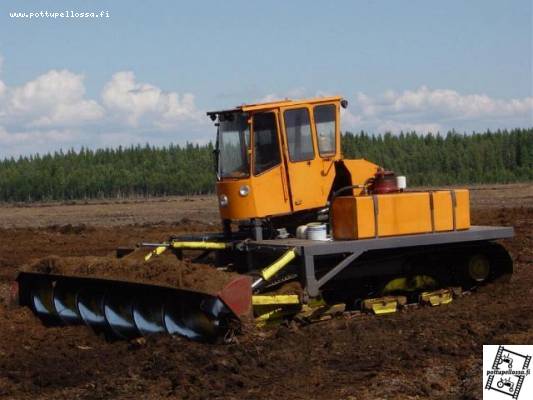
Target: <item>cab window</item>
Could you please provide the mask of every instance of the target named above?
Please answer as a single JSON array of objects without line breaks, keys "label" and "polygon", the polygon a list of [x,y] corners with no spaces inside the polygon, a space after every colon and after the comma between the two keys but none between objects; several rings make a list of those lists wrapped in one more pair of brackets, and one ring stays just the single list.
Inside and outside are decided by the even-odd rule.
[{"label": "cab window", "polygon": [[257,175],[281,163],[278,140],[277,127],[275,115],[272,113],[255,114],[253,121],[254,149],[254,174]]},{"label": "cab window", "polygon": [[299,109],[293,109],[284,111],[285,128],[287,137],[287,141],[290,160],[294,162],[314,159],[314,151],[313,147],[310,123],[309,113],[307,108],[303,108]]},{"label": "cab window", "polygon": [[329,104],[325,105],[319,105],[314,107],[314,115],[317,137],[319,152],[320,156],[326,156],[335,154],[336,150],[336,108],[334,104]]},{"label": "cab window", "polygon": [[218,163],[219,173],[222,178],[229,177],[236,178],[240,178],[249,176],[249,163],[248,154],[250,147],[250,131],[246,115],[235,113],[219,117],[218,143],[219,157]]}]

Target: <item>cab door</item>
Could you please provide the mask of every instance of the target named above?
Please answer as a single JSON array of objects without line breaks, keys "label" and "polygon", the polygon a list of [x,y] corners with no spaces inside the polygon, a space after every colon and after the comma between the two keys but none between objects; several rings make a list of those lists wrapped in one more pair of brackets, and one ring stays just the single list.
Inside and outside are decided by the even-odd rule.
[{"label": "cab door", "polygon": [[326,205],[327,200],[335,174],[332,155],[327,154],[323,157],[320,156],[314,123],[312,106],[301,106],[282,108],[282,116],[287,167],[289,184],[291,195],[292,210],[297,211],[322,207]]},{"label": "cab door", "polygon": [[252,155],[252,188],[257,217],[264,217],[273,215],[286,214],[291,212],[291,206],[286,173],[279,132],[278,114],[275,110],[266,112],[256,113],[252,116],[252,144],[253,148]]}]

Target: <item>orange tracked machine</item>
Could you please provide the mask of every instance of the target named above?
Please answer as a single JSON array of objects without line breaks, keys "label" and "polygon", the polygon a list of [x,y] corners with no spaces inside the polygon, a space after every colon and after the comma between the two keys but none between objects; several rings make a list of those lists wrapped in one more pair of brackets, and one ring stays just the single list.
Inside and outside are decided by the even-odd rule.
[{"label": "orange tracked machine", "polygon": [[[17,277],[19,304],[30,307],[46,324],[84,324],[111,337],[127,338],[157,333],[177,334],[196,340],[217,340],[238,329],[241,320],[254,318],[259,325],[297,317],[311,320],[332,310],[364,310],[378,314],[392,312],[409,303],[448,304],[457,293],[512,274],[512,262],[506,250],[494,241],[514,236],[512,227],[470,226],[469,190],[462,189],[408,190],[405,178],[364,159],[345,159],[341,150],[340,115],[347,102],[340,97],[322,97],[302,100],[289,100],[247,105],[207,113],[218,128],[214,158],[216,162],[216,190],[221,220],[221,231],[193,236],[175,236],[162,243],[141,243],[137,251],[145,251],[147,263],[167,251],[179,256],[201,252],[199,259],[214,254],[212,268],[238,274],[217,291],[205,292],[166,285],[27,271]],[[117,252],[119,257],[129,258],[131,250]]]}]

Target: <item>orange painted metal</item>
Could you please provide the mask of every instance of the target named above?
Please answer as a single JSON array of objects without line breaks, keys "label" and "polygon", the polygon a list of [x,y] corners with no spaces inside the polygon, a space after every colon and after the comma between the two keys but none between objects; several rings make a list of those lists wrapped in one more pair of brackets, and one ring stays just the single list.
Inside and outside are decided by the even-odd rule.
[{"label": "orange painted metal", "polygon": [[[351,181],[350,185],[359,185],[364,186],[370,179],[374,177],[376,173],[379,169],[378,165],[364,159],[357,159],[353,160],[347,159],[343,159],[342,161],[345,166],[350,173]],[[353,189],[355,195],[361,194],[364,189],[358,188]]]},{"label": "orange painted metal", "polygon": [[[285,194],[284,183],[285,169],[283,165],[279,165],[261,174],[245,179],[225,179],[217,183],[217,192],[219,199],[219,209],[222,219],[241,220],[253,218],[261,218],[269,216],[287,214],[291,212],[291,208],[288,196]],[[247,196],[242,196],[239,192],[243,186],[249,186],[249,192]],[[220,199],[223,195],[228,197],[228,204],[225,206],[220,206]]]},{"label": "orange painted metal", "polygon": [[326,97],[309,98],[305,99],[291,100],[288,99],[270,102],[254,104],[243,105],[236,108],[246,112],[253,112],[264,111],[282,108],[283,107],[292,107],[313,105],[329,103],[334,103],[339,104],[342,97],[338,96],[324,96]]},{"label": "orange painted metal", "polygon": [[[340,146],[340,96],[332,96],[309,99],[276,101],[265,103],[243,105],[227,112],[248,112],[250,124],[257,113],[272,112],[276,118],[280,157],[280,164],[258,175],[252,174],[252,167],[247,178],[223,178],[216,183],[219,199],[228,200],[226,205],[219,204],[220,214],[223,219],[238,220],[285,215],[300,211],[326,207],[336,174],[335,162],[343,163],[349,174],[350,184],[361,186],[352,190],[353,196],[337,198],[333,205],[333,231],[335,239],[349,239],[396,235],[470,228],[469,194],[467,190],[401,193],[367,196],[365,188],[379,170],[378,165],[364,159],[350,160],[342,158]],[[284,112],[295,109],[304,109],[308,111],[314,155],[303,161],[292,161],[289,154]],[[335,152],[320,157],[314,113],[316,105],[335,105]],[[251,128],[252,150],[254,141],[254,134]],[[252,151],[250,157],[253,166],[254,155]],[[242,188],[247,188],[247,194],[243,195]]]},{"label": "orange painted metal", "polygon": [[[313,108],[311,104],[300,104],[285,106],[280,109],[282,134],[284,145],[284,156],[287,162],[289,184],[292,197],[291,201],[293,211],[297,211],[324,207],[327,202],[335,175],[334,161],[340,158],[340,151],[339,146],[336,146],[336,152],[330,156],[324,157],[319,156],[316,128],[314,121]],[[284,115],[287,110],[306,109],[309,114],[313,148],[314,154],[312,158],[308,160],[298,161],[291,161],[288,149]],[[339,125],[337,122],[335,135],[337,144],[340,136]],[[338,122],[338,111],[339,105],[337,101],[336,108],[336,117]],[[328,104],[321,100],[318,104]]]},{"label": "orange painted metal", "polygon": [[449,231],[453,230],[453,205],[452,192],[448,190],[446,191],[439,191],[431,192],[433,207],[434,218],[435,228],[436,231]]},{"label": "orange painted metal", "polygon": [[[332,208],[332,219],[333,237],[338,240],[370,238],[434,232],[450,231],[454,229],[454,219],[456,230],[468,229],[470,225],[470,220],[468,190],[464,189],[430,192],[410,192],[364,196],[342,196],[335,199]],[[454,207],[453,196],[456,200]]]},{"label": "orange painted metal", "polygon": [[470,213],[469,192],[467,189],[454,189],[456,201],[455,209],[456,229],[460,230],[469,229],[471,225],[470,217]]},{"label": "orange painted metal", "polygon": [[[278,136],[280,146],[281,164],[257,176],[252,175],[241,179],[229,178],[220,179],[217,183],[217,193],[219,197],[226,196],[229,203],[225,206],[219,206],[220,214],[223,219],[238,220],[290,214],[296,211],[325,207],[335,178],[335,161],[341,160],[340,139],[340,103],[341,97],[334,96],[311,99],[297,100],[285,100],[260,104],[244,105],[234,110],[249,113],[251,122],[256,113],[274,112],[277,118]],[[284,111],[299,108],[305,108],[309,113],[312,140],[314,151],[314,158],[307,160],[294,162],[290,160],[287,143],[287,139],[283,115]],[[335,106],[336,113],[335,152],[321,157],[318,150],[318,143],[313,111],[316,105],[331,104]],[[240,196],[239,189],[246,184],[250,188],[248,196]],[[251,158],[253,163],[254,156],[252,153]],[[252,130],[252,144],[254,135]]]}]

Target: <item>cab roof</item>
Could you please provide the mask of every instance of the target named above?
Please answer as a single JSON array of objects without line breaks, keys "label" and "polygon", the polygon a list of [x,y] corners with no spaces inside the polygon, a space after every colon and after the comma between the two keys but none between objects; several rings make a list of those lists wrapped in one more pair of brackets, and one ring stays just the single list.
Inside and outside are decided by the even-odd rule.
[{"label": "cab roof", "polygon": [[237,112],[241,112],[258,111],[282,107],[291,106],[306,105],[311,104],[311,105],[329,102],[335,102],[339,101],[343,98],[339,96],[330,96],[326,97],[319,97],[293,100],[287,99],[261,103],[249,104],[243,104],[232,109],[221,110],[215,111],[208,111],[206,115],[216,117],[216,115]]}]

